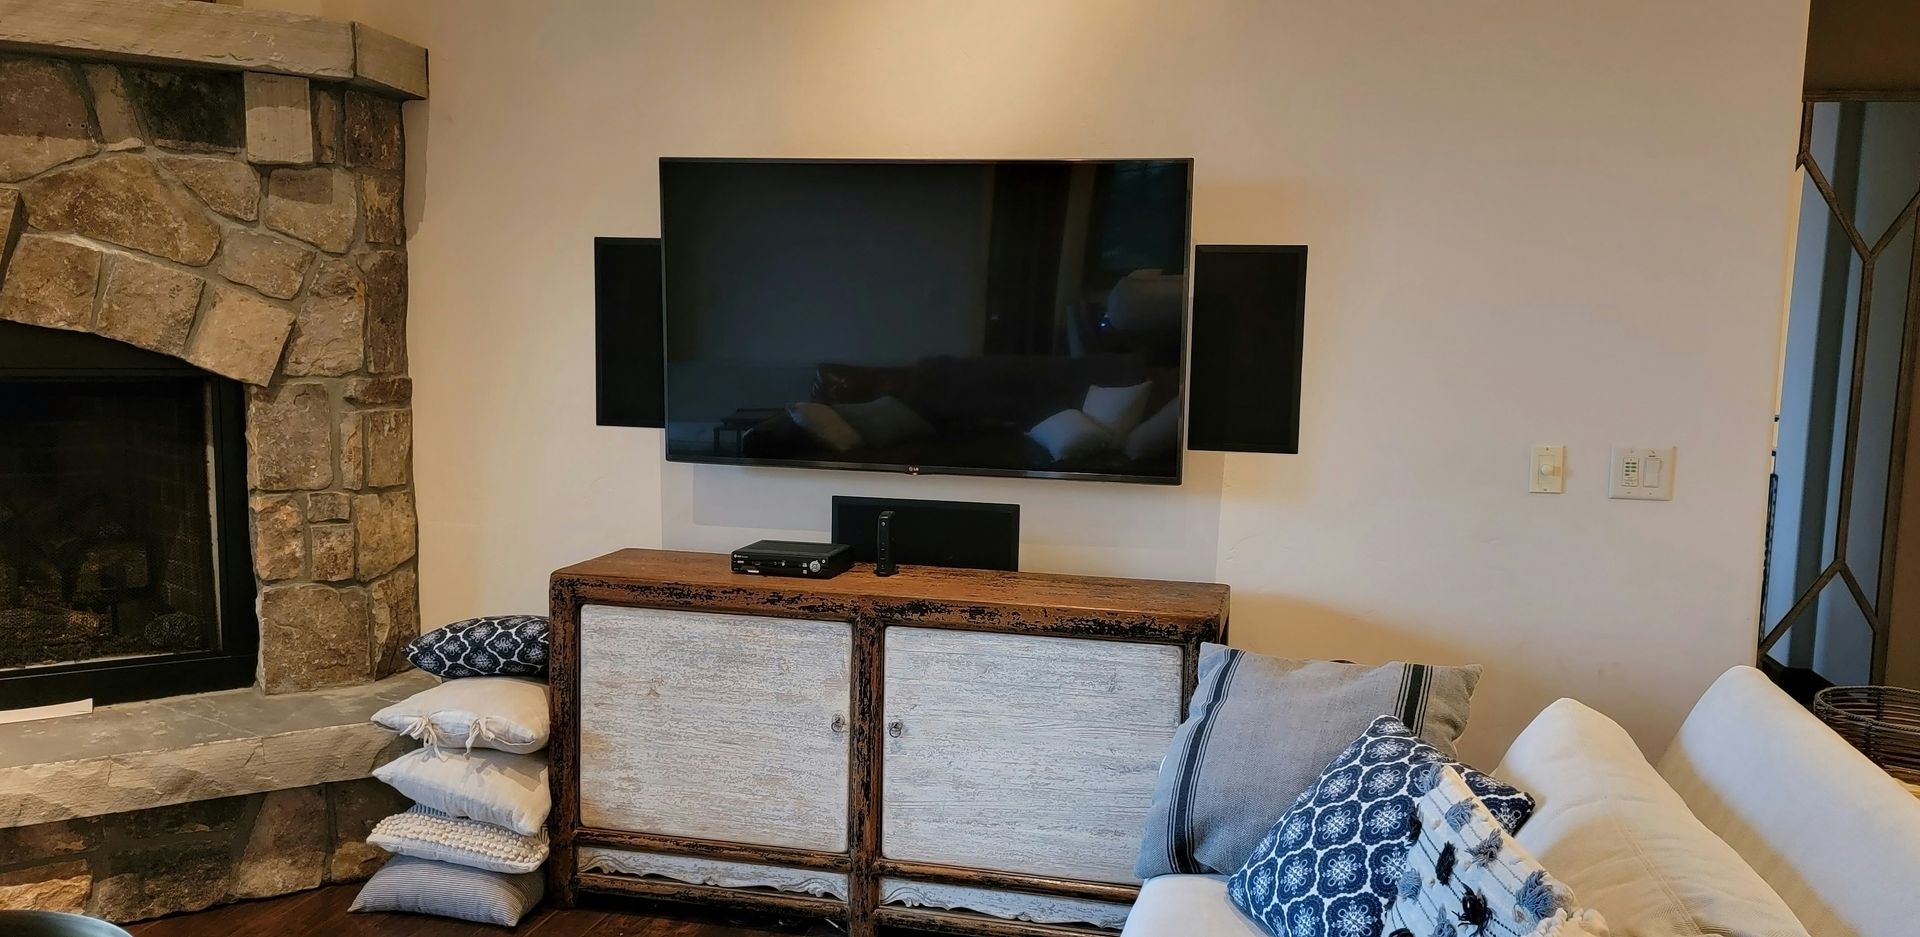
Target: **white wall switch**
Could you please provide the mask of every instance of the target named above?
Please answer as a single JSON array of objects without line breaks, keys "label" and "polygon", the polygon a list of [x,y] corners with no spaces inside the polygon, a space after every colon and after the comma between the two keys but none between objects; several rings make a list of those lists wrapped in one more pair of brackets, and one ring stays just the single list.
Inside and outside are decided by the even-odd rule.
[{"label": "white wall switch", "polygon": [[1564,493],[1565,461],[1565,447],[1556,445],[1536,445],[1531,448],[1530,479],[1529,493]]},{"label": "white wall switch", "polygon": [[1675,457],[1675,447],[1654,448],[1616,447],[1612,449],[1608,496],[1612,499],[1641,500],[1672,500]]}]

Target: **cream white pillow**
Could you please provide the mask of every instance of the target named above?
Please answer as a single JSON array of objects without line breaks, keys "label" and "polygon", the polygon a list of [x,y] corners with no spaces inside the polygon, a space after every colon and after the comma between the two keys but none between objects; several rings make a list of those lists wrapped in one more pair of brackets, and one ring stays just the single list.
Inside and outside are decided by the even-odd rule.
[{"label": "cream white pillow", "polygon": [[530,837],[542,829],[552,806],[545,757],[478,749],[465,754],[420,748],[376,769],[372,775],[421,805],[453,817],[469,818],[496,825]]},{"label": "cream white pillow", "polygon": [[1176,397],[1165,405],[1151,417],[1137,425],[1126,438],[1123,451],[1128,458],[1136,461],[1164,455],[1177,447],[1182,402]]},{"label": "cream white pillow", "polygon": [[544,829],[530,836],[476,820],[452,817],[430,808],[416,805],[408,811],[385,818],[378,823],[365,841],[390,853],[444,862],[501,873],[523,873],[538,869],[549,854],[548,836]]},{"label": "cream white pillow", "polygon": [[843,452],[862,447],[864,441],[858,431],[832,407],[821,403],[803,402],[790,405],[788,409],[789,416],[796,425],[818,443],[836,452]]},{"label": "cream white pillow", "polygon": [[1107,432],[1080,410],[1070,409],[1054,414],[1032,428],[1028,435],[1046,449],[1056,462],[1095,454],[1113,446],[1113,439]]},{"label": "cream white pillow", "polygon": [[837,405],[831,408],[854,432],[864,445],[875,448],[884,448],[934,435],[936,429],[905,403],[893,396],[887,395],[868,402]]},{"label": "cream white pillow", "polygon": [[1713,834],[1646,760],[1626,731],[1606,717],[1575,700],[1561,699],[1544,710],[1514,741],[1495,775],[1532,793],[1537,809],[1515,838],[1587,905],[1601,912],[1617,937],[1808,937],[1808,932],[1784,902],[1733,848]]},{"label": "cream white pillow", "polygon": [[542,750],[550,738],[548,689],[545,683],[515,677],[471,677],[441,683],[375,713],[371,721],[417,739],[432,748],[468,750],[482,748],[525,754]]},{"label": "cream white pillow", "polygon": [[1116,441],[1123,440],[1142,421],[1152,385],[1149,381],[1126,387],[1107,387],[1093,386],[1088,389],[1081,409],[1088,418],[1105,430]]}]

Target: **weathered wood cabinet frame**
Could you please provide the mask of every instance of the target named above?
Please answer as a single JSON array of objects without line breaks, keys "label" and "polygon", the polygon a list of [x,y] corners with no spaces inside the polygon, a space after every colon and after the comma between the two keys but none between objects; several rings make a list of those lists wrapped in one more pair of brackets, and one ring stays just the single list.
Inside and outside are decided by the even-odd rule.
[{"label": "weathered wood cabinet frame", "polygon": [[[580,891],[731,906],[842,921],[854,937],[872,937],[882,925],[948,933],[1038,937],[1111,933],[1086,926],[1032,923],[935,908],[882,905],[879,891],[882,878],[1121,903],[1134,901],[1138,887],[887,859],[881,849],[885,632],[890,625],[1172,645],[1181,648],[1181,700],[1191,694],[1201,642],[1225,640],[1229,593],[1225,585],[909,567],[894,577],[875,577],[865,565],[832,579],[765,578],[732,574],[725,555],[645,550],[623,550],[555,572],[551,580],[553,737],[549,752],[554,790],[549,893],[561,905],[571,905]],[[851,622],[852,633],[847,852],[834,853],[590,828],[581,822],[580,758],[581,706],[580,611],[586,604]],[[846,875],[848,899],[579,871],[578,851],[587,846],[811,870]]]}]

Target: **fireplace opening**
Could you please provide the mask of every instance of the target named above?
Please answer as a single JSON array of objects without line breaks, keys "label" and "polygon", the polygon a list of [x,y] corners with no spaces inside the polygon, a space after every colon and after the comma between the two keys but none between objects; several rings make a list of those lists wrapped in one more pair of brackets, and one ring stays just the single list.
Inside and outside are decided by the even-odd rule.
[{"label": "fireplace opening", "polygon": [[102,704],[251,685],[254,679],[258,640],[246,515],[244,401],[242,386],[173,358],[89,335],[0,322],[0,710],[90,698]]}]

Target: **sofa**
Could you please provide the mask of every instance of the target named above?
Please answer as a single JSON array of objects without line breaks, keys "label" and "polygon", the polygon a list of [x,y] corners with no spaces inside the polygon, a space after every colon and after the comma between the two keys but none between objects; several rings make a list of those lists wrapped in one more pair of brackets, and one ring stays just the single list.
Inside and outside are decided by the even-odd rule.
[{"label": "sofa", "polygon": [[[1539,807],[1515,838],[1586,905],[1605,916],[1615,937],[1913,937],[1920,934],[1920,797],[1874,765],[1752,667],[1736,667],[1720,677],[1700,699],[1656,766],[1648,763],[1626,732],[1603,715],[1571,699],[1562,699],[1542,712],[1515,741],[1494,774],[1534,794]],[[1222,875],[1162,875],[1145,881],[1121,937],[1265,937],[1265,933],[1229,903]]]},{"label": "sofa", "polygon": [[907,435],[897,441],[836,451],[801,429],[787,404],[741,434],[740,454],[752,459],[850,462],[895,465],[999,466],[1026,470],[1171,476],[1177,460],[1170,450],[1136,461],[1116,448],[1057,460],[1027,432],[1050,415],[1081,406],[1091,386],[1124,387],[1151,382],[1144,413],[1152,415],[1174,398],[1180,383],[1177,368],[1153,365],[1139,355],[1097,354],[1080,357],[1032,355],[934,356],[900,367],[821,363],[807,401],[786,401],[837,406],[865,404],[887,396],[899,401],[929,425],[930,432]]}]

